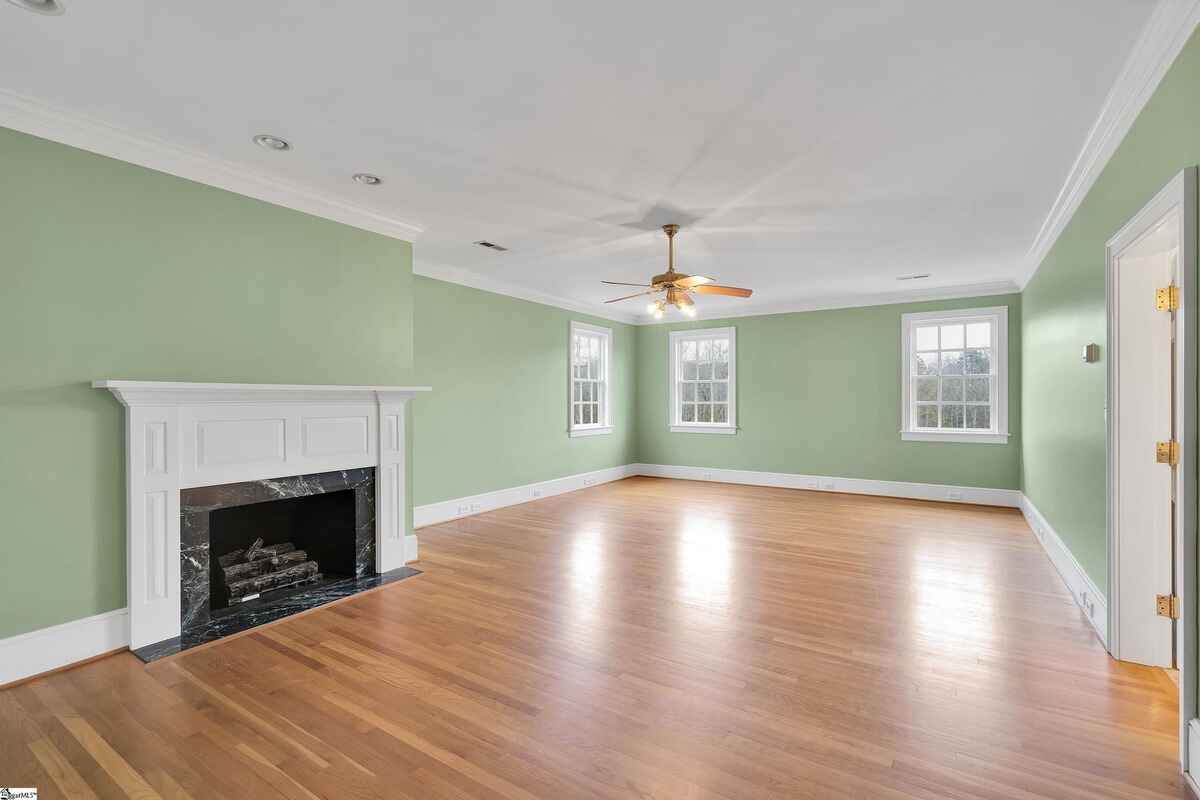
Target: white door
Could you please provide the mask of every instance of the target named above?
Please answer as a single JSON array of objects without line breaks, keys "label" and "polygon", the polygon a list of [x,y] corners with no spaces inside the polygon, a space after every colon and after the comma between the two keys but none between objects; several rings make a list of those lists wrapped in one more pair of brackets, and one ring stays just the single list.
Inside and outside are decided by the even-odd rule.
[{"label": "white door", "polygon": [[1158,461],[1156,443],[1178,440],[1174,425],[1175,368],[1174,335],[1177,314],[1157,308],[1156,290],[1177,285],[1180,235],[1179,212],[1175,209],[1146,227],[1145,233],[1113,253],[1112,276],[1116,317],[1113,358],[1116,371],[1115,482],[1114,520],[1117,530],[1118,659],[1170,668],[1176,662],[1173,619],[1158,614],[1157,595],[1175,596],[1174,523],[1175,466]]}]

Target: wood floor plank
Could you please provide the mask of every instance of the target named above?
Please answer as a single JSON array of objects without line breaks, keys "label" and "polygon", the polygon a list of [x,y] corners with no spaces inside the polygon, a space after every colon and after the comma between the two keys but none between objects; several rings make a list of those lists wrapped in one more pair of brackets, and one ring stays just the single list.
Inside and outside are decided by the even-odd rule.
[{"label": "wood floor plank", "polygon": [[923,800],[1158,800],[1185,796],[1177,765],[1177,688],[1162,672],[1109,659],[1018,511],[769,488],[635,478],[422,529],[422,576],[149,666],[121,654],[0,692],[0,751],[19,779],[41,784],[47,797],[414,798],[474,799],[771,798]]},{"label": "wood floor plank", "polygon": [[64,796],[81,800],[90,800],[97,797],[96,795],[66,758],[54,745],[50,739],[43,737],[29,743],[29,748],[52,781],[61,791]]}]

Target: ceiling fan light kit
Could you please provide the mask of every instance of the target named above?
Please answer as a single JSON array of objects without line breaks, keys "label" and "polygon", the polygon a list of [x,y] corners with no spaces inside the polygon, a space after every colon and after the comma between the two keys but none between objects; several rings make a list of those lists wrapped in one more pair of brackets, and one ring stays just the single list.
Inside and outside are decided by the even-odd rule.
[{"label": "ceiling fan light kit", "polygon": [[667,224],[662,227],[668,239],[668,268],[666,272],[652,277],[649,284],[639,284],[610,281],[601,281],[605,284],[644,287],[645,291],[607,301],[613,303],[650,294],[665,293],[665,297],[650,303],[645,310],[655,319],[662,319],[668,306],[674,306],[683,316],[696,317],[697,310],[691,296],[693,292],[701,294],[715,294],[737,297],[750,297],[753,290],[741,288],[715,285],[714,279],[704,276],[693,276],[676,272],[674,266],[674,238],[679,229],[678,224]]}]

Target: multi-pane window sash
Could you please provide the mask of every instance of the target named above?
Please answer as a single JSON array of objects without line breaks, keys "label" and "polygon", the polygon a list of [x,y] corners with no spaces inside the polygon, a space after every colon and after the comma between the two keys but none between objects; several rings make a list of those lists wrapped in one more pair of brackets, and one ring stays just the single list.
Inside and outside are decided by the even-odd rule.
[{"label": "multi-pane window sash", "polygon": [[996,326],[994,320],[965,318],[915,324],[910,335],[912,354],[910,359],[911,425],[914,431],[947,430],[969,432],[994,432],[997,385]]},{"label": "multi-pane window sash", "polygon": [[679,341],[677,388],[679,411],[678,421],[683,424],[698,423],[729,424],[729,341],[725,339],[700,339]]},{"label": "multi-pane window sash", "polygon": [[735,329],[731,327],[675,331],[670,334],[670,426],[672,431],[687,432],[733,433],[736,429],[735,390],[735,364],[736,360]]},{"label": "multi-pane window sash", "polygon": [[609,427],[608,391],[608,381],[611,335],[604,329],[587,327],[577,324],[572,326],[570,349],[570,426],[572,430]]}]

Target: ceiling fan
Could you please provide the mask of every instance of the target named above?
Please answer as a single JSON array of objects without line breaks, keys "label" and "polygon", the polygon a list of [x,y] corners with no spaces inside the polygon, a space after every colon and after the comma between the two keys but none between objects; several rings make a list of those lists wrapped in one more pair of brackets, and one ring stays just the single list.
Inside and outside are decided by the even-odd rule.
[{"label": "ceiling fan", "polygon": [[690,293],[723,295],[735,297],[750,297],[753,290],[742,288],[716,285],[713,278],[702,276],[692,276],[677,272],[674,268],[674,238],[679,229],[678,224],[667,224],[662,227],[668,238],[668,269],[665,273],[653,276],[648,284],[642,284],[607,281],[601,283],[611,285],[644,287],[649,290],[607,301],[613,303],[646,295],[666,292],[665,296],[648,305],[646,310],[657,319],[661,319],[668,305],[673,305],[685,316],[695,316],[696,312]]}]

